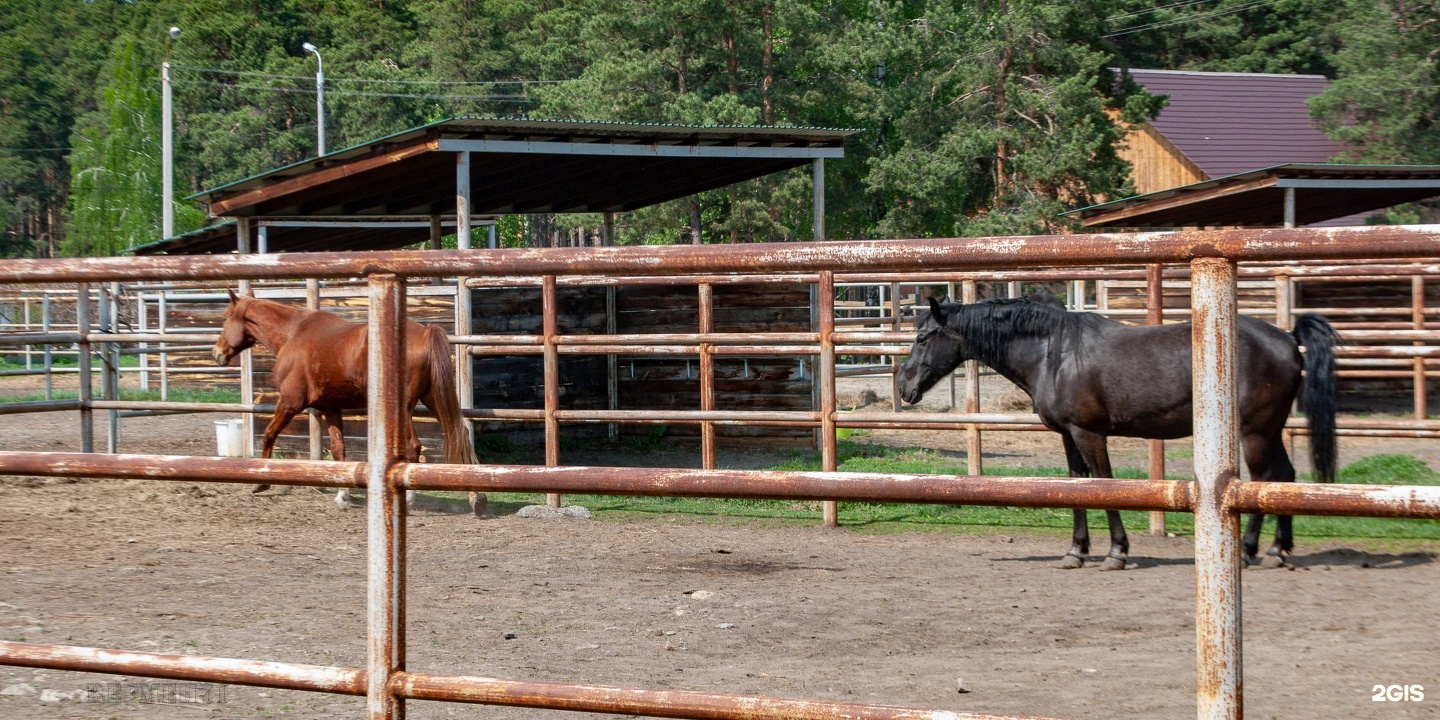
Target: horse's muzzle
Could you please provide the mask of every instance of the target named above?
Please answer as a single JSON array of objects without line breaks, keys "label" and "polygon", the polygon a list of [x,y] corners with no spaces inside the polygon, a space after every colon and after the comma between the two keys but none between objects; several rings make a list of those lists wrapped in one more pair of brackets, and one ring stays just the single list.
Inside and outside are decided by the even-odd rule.
[{"label": "horse's muzzle", "polygon": [[212,349],[212,357],[217,365],[222,366],[228,366],[230,363],[234,356],[227,351],[222,349],[218,345]]}]

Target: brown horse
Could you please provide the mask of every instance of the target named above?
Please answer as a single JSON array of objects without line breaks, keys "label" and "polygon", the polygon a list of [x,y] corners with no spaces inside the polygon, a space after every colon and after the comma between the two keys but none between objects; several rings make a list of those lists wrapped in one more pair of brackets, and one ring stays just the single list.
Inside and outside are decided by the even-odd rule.
[{"label": "brown horse", "polygon": [[[279,392],[274,415],[264,431],[261,457],[270,459],[277,436],[299,412],[311,407],[321,413],[327,426],[331,455],[340,462],[345,459],[342,411],[367,407],[368,331],[365,325],[348,322],[328,312],[305,310],[231,291],[222,329],[211,354],[218,365],[229,365],[237,354],[259,343],[275,354],[274,376]],[[474,464],[478,462],[460,411],[447,335],[438,327],[408,322],[406,328],[405,410],[407,421],[406,460],[417,463],[422,449],[414,428],[413,413],[417,402],[422,401],[437,416],[443,431],[443,460],[450,464]],[[488,514],[485,495],[471,492],[470,507],[478,517]],[[343,506],[349,504],[349,489],[341,489],[335,501]],[[258,485],[253,492],[265,491],[268,485]]]}]

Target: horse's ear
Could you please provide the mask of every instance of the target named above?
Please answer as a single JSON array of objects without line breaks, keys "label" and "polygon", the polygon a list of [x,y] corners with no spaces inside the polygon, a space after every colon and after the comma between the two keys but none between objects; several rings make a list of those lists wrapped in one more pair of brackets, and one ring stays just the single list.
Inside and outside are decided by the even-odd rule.
[{"label": "horse's ear", "polygon": [[929,301],[931,312],[936,321],[940,321],[943,316],[942,306],[939,301],[934,296],[930,296]]},{"label": "horse's ear", "polygon": [[230,303],[234,304],[239,300],[234,290],[227,288],[227,292],[229,296]]},{"label": "horse's ear", "polygon": [[1033,303],[1051,305],[1064,308],[1064,303],[1047,288],[1042,286],[1039,290],[1026,297],[1026,300]]}]

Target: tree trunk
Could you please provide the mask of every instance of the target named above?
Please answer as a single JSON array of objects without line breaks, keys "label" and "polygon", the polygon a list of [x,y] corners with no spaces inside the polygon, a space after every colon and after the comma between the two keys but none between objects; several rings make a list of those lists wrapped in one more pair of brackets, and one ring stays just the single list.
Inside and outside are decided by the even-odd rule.
[{"label": "tree trunk", "polygon": [[775,124],[774,109],[774,100],[772,96],[772,89],[774,82],[773,39],[773,4],[770,0],[766,0],[762,5],[761,9],[763,33],[762,78],[761,85],[762,107],[762,124],[771,125]]},{"label": "tree trunk", "polygon": [[703,240],[701,228],[701,218],[700,207],[698,197],[692,196],[687,203],[687,208],[689,215],[690,232],[692,244],[697,245],[703,244]]}]

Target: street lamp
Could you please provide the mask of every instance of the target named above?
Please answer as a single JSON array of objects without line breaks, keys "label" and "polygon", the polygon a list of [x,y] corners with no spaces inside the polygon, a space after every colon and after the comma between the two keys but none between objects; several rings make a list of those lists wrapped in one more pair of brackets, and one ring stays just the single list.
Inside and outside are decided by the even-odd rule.
[{"label": "street lamp", "polygon": [[169,37],[166,47],[166,58],[162,65],[162,238],[173,237],[174,229],[173,130],[172,67],[169,60],[171,44],[180,37],[180,28],[171,26],[168,33]]},{"label": "street lamp", "polygon": [[318,141],[318,155],[323,156],[325,152],[324,85],[323,60],[316,46],[308,41],[301,46],[306,52],[314,54],[317,59],[317,71],[316,75],[317,93],[317,119]]}]

